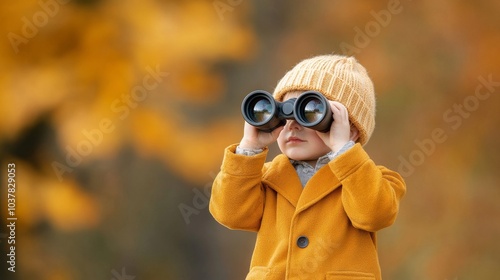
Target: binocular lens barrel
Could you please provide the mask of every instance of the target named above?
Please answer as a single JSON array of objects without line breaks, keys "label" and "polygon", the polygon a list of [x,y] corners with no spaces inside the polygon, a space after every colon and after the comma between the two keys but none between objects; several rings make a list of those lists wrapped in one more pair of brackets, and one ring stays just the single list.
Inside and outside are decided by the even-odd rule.
[{"label": "binocular lens barrel", "polygon": [[255,121],[259,123],[263,122],[269,119],[272,115],[272,106],[270,102],[265,99],[261,99],[256,101],[254,106],[253,107],[251,116],[252,114],[254,121]]},{"label": "binocular lens barrel", "polygon": [[268,92],[262,91],[257,90],[252,92],[246,96],[242,103],[241,109],[244,119],[250,124],[258,128],[263,131],[270,132],[276,128],[285,124],[286,120],[279,118],[279,112],[278,103],[274,99]]},{"label": "binocular lens barrel", "polygon": [[295,119],[300,125],[323,132],[329,131],[333,119],[329,103],[325,97],[319,93],[314,91],[305,92],[297,98],[292,98],[284,102],[275,101],[272,95],[265,91],[254,91],[247,95],[243,101],[241,108],[244,119],[250,124],[263,131],[269,132],[286,123],[286,119]]},{"label": "binocular lens barrel", "polygon": [[310,100],[305,104],[304,111],[304,116],[307,121],[311,123],[316,122],[321,119],[324,115],[325,108],[324,107],[322,103],[317,100]]},{"label": "binocular lens barrel", "polygon": [[312,91],[308,91],[301,94],[295,103],[294,111],[296,120],[300,125],[322,132],[326,132],[330,130],[331,124],[333,122],[333,118],[330,106],[327,99],[321,94],[317,92]]}]

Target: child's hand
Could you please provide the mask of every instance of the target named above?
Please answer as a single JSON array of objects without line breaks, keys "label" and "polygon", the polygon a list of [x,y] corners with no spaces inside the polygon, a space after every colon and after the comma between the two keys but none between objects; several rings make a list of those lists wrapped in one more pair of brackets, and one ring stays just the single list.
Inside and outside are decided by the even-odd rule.
[{"label": "child's hand", "polygon": [[342,104],[336,101],[329,101],[331,108],[334,120],[331,126],[330,131],[325,133],[317,132],[319,136],[327,146],[331,148],[331,150],[335,152],[340,150],[349,140],[356,140],[353,138],[357,137],[357,132],[356,135],[351,135],[351,128],[347,108]]},{"label": "child's hand", "polygon": [[282,126],[275,129],[271,132],[264,132],[259,130],[255,127],[245,122],[244,129],[244,135],[239,145],[241,148],[250,149],[263,149],[272,143],[276,141],[280,133],[284,127]]}]

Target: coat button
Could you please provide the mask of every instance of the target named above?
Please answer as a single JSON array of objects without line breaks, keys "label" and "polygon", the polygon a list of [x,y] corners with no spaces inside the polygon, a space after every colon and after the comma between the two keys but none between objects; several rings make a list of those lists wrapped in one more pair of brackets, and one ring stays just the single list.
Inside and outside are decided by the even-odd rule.
[{"label": "coat button", "polygon": [[300,248],[306,248],[308,246],[309,242],[308,238],[305,236],[300,236],[297,240],[297,246]]}]

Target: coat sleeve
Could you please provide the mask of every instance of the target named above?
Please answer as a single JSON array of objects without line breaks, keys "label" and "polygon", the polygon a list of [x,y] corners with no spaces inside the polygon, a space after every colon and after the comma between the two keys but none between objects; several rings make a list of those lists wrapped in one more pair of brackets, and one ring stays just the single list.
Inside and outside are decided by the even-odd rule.
[{"label": "coat sleeve", "polygon": [[399,203],[406,191],[405,183],[402,177],[396,172],[388,169],[382,166],[377,166],[369,157],[360,144],[356,144],[355,146],[328,164],[333,172],[342,183],[342,202],[345,210],[354,227],[370,232],[374,232],[389,226],[393,224],[399,210]]},{"label": "coat sleeve", "polygon": [[258,231],[263,213],[265,192],[262,183],[262,171],[268,150],[266,149],[262,153],[252,156],[241,155],[235,154],[236,144],[226,148],[220,172],[215,179],[213,184],[209,207],[210,212],[215,219],[221,224],[231,229]]}]

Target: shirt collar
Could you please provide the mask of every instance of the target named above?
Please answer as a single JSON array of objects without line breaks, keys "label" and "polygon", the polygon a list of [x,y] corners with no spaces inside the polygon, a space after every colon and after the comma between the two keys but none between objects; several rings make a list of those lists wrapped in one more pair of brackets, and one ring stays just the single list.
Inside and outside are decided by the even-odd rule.
[{"label": "shirt collar", "polygon": [[332,152],[334,151],[330,151],[330,152],[323,156],[319,157],[314,168],[308,163],[304,161],[302,161],[290,159],[290,161],[293,166],[302,165],[303,167],[307,167],[312,168],[316,170],[318,170],[325,165],[331,160],[334,153]]}]

